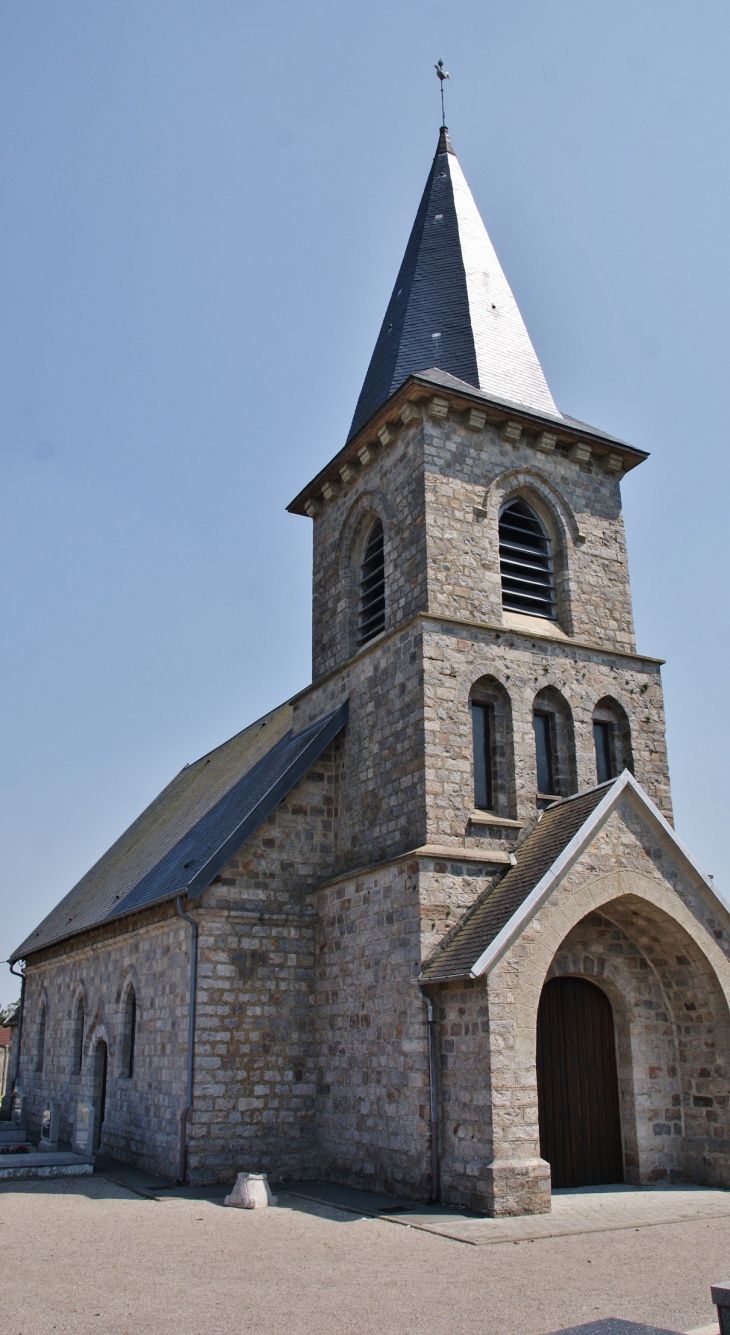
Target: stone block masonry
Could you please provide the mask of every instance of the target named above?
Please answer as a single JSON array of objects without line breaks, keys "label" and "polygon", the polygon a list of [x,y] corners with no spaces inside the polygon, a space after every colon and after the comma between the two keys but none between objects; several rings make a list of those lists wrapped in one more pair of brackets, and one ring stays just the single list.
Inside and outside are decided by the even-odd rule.
[{"label": "stone block masonry", "polygon": [[421,966],[418,862],[414,859],[338,881],[319,890],[318,907],[315,1030],[317,1073],[318,1170],[330,1179],[426,1200],[429,1188],[429,1107],[427,1041],[424,1001],[415,983]]},{"label": "stone block masonry", "polygon": [[[28,1127],[32,1135],[39,1135],[42,1111],[49,1097],[62,1102],[61,1140],[71,1141],[76,1103],[81,1097],[94,1101],[98,1113],[100,1092],[94,1084],[94,1052],[99,1041],[107,1044],[106,1112],[101,1135],[100,1152],[174,1177],[177,1173],[180,1113],[184,1103],[189,965],[189,928],[165,905],[42,952],[28,963],[19,1084],[27,1094]],[[123,1038],[125,989],[131,982],[138,1002],[133,1075],[126,1075]],[[75,1064],[76,1005],[81,997],[85,1011],[81,1067]],[[39,1031],[43,1002],[46,1016],[44,1036]]]}]

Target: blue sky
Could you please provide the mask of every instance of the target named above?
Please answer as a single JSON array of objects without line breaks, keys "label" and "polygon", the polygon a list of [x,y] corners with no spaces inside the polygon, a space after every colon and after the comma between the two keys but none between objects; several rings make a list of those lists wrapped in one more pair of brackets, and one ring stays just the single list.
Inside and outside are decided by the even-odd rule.
[{"label": "blue sky", "polygon": [[[510,0],[233,3],[229,0],[67,0],[0,4],[0,309],[0,595],[2,599],[0,801],[4,857],[1,959],[19,942],[179,768],[303,686],[310,679],[310,523],[285,513],[285,504],[342,444],[433,154],[440,117],[434,60],[448,67],[447,118],[455,146],[561,409],[652,451],[650,461],[625,479],[624,496],[639,648],[668,659],[664,673],[677,830],[728,893],[724,769],[729,748],[727,603],[728,130],[730,7],[716,0]],[[1,979],[0,1002],[18,995],[10,975]]]}]

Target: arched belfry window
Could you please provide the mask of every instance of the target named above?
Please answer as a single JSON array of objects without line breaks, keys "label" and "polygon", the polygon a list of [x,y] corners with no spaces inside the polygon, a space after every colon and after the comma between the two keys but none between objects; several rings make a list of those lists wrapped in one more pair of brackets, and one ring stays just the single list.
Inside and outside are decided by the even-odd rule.
[{"label": "arched belfry window", "polygon": [[385,626],[384,532],[382,522],[378,518],[373,524],[368,534],[363,551],[360,574],[359,621],[358,646],[363,645],[382,632]]},{"label": "arched belfry window", "polygon": [[555,595],[551,543],[539,518],[524,500],[518,499],[506,503],[499,517],[499,544],[503,607],[509,610],[551,618],[555,617]]}]

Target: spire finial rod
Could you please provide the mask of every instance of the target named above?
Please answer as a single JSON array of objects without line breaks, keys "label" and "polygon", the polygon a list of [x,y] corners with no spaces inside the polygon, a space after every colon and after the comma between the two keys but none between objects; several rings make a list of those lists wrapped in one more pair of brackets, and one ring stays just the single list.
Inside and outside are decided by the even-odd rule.
[{"label": "spire finial rod", "polygon": [[439,59],[437,63],[434,67],[440,82],[440,88],[442,112],[442,128],[445,128],[444,92],[444,81],[450,78],[450,74],[444,68],[443,60]]}]

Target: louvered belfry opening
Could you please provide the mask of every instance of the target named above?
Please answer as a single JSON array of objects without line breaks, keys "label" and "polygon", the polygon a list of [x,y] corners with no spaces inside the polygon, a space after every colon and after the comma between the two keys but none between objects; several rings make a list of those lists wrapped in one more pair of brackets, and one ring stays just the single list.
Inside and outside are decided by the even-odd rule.
[{"label": "louvered belfry opening", "polygon": [[503,607],[510,610],[551,618],[555,617],[555,601],[551,544],[538,517],[525,501],[520,499],[507,503],[499,518],[499,544]]},{"label": "louvered belfry opening", "polygon": [[358,645],[362,646],[384,630],[385,622],[384,532],[382,523],[378,518],[371,527],[365,546],[361,565]]}]

